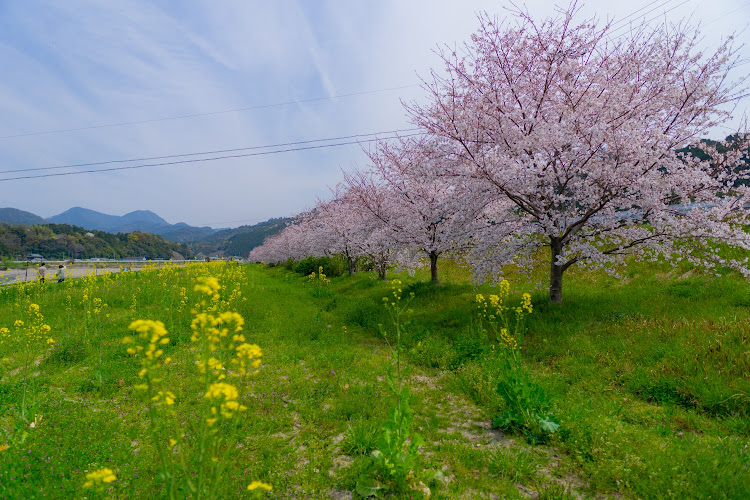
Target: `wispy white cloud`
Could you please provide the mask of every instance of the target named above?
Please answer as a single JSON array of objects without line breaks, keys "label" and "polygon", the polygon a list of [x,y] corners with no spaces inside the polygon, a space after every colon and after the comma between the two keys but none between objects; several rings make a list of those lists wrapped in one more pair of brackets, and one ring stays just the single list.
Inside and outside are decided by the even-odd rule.
[{"label": "wispy white cloud", "polygon": [[[53,3],[27,0],[20,2],[0,2],[0,113],[0,136],[199,113],[412,84],[440,63],[432,51],[440,43],[462,43],[476,27],[476,11],[487,10],[504,15],[498,0],[426,0],[361,2],[285,0],[275,1],[198,1],[173,3],[132,0],[113,3],[90,0],[71,0]],[[340,169],[365,160],[357,145],[339,148],[209,163],[25,181],[1,182],[2,204],[48,216],[78,205],[119,215],[137,209],[152,209],[171,222],[200,223],[288,215],[311,205],[341,178]],[[424,95],[417,87],[400,91],[184,119],[0,140],[0,170],[170,154],[267,144],[398,128],[409,125],[399,99],[418,100]],[[735,0],[717,0],[709,5],[694,0],[668,15],[678,18],[688,14],[711,20],[743,5]],[[750,18],[750,5],[706,27],[706,44],[714,43],[721,34],[742,29]],[[642,0],[636,5],[596,1],[584,6],[586,14],[623,16],[649,2]],[[527,3],[533,14],[549,15],[554,7],[548,2],[536,0]],[[750,30],[744,31],[741,41],[750,42]]]}]

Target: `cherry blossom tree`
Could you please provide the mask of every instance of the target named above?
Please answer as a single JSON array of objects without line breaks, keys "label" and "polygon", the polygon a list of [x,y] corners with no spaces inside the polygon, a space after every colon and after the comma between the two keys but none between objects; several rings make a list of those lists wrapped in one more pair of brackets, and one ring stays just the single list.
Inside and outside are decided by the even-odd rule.
[{"label": "cherry blossom tree", "polygon": [[717,250],[717,242],[748,249],[750,245],[742,224],[748,224],[746,170],[734,169],[747,147],[747,135],[743,145],[705,160],[676,152],[731,118],[724,106],[744,92],[744,81],[730,81],[727,74],[737,59],[729,39],[712,53],[701,53],[699,31],[684,24],[641,27],[616,38],[609,35],[609,25],[599,26],[596,20],[577,21],[574,5],[556,17],[538,23],[524,10],[513,11],[510,19],[500,21],[481,14],[478,30],[462,48],[440,50],[445,72],[434,71],[424,85],[428,95],[427,103],[406,105],[414,123],[450,147],[462,160],[461,167],[444,172],[480,182],[492,193],[487,216],[492,223],[477,234],[471,255],[477,277],[486,278],[499,272],[499,266],[513,259],[529,260],[540,246],[550,248],[550,301],[562,302],[563,272],[576,264],[614,270],[627,254],[642,258],[687,259],[706,267],[729,266],[749,275],[745,258],[732,259]]},{"label": "cherry blossom tree", "polygon": [[485,203],[476,189],[472,191],[465,180],[438,175],[450,160],[435,141],[429,139],[402,139],[396,142],[383,142],[367,153],[373,165],[365,172],[357,171],[345,174],[345,178],[357,203],[389,228],[392,236],[402,247],[423,253],[430,261],[431,281],[438,283],[438,257],[447,252],[456,252],[467,248],[475,226],[475,222]]},{"label": "cherry blossom tree", "polygon": [[311,234],[312,232],[308,214],[300,214],[279,233],[268,237],[264,240],[262,245],[255,248],[250,252],[249,257],[250,261],[271,263],[276,264],[284,262],[290,259],[299,260],[315,253],[315,250],[311,244]]},{"label": "cherry blossom tree", "polygon": [[385,213],[389,208],[388,201],[383,190],[373,190],[368,193],[371,203],[368,207],[363,204],[363,195],[359,191],[359,187],[345,184],[337,186],[334,192],[336,196],[335,200],[340,216],[335,219],[334,223],[347,225],[351,245],[357,255],[369,258],[375,269],[380,279],[385,280],[388,268],[394,263],[397,255],[402,252],[403,248],[394,236],[393,231],[384,221],[388,218]]},{"label": "cherry blossom tree", "polygon": [[356,270],[356,264],[363,255],[363,249],[359,243],[364,239],[363,234],[366,230],[358,213],[350,207],[341,192],[341,188],[337,187],[333,192],[339,194],[332,200],[319,202],[316,208],[316,216],[323,232],[329,236],[328,248],[330,252],[341,255],[346,259],[349,276],[353,276]]},{"label": "cherry blossom tree", "polygon": [[369,258],[380,279],[385,279],[388,269],[393,263],[399,249],[390,229],[386,227],[380,219],[357,203],[355,198],[341,186],[334,188],[334,200],[320,200],[313,209],[298,215],[279,233],[265,239],[262,245],[253,249],[248,258],[256,262],[279,263],[292,259],[298,261],[310,256],[325,256],[342,255],[347,261],[350,276],[354,274],[357,261],[362,257]]}]

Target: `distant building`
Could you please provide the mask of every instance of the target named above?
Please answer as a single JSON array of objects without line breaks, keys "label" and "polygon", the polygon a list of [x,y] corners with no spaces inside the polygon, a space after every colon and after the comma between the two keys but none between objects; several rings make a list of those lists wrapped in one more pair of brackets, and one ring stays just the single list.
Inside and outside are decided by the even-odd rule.
[{"label": "distant building", "polygon": [[137,262],[144,261],[147,259],[146,258],[142,256],[143,257],[124,257],[120,259],[120,260],[128,262]]},{"label": "distant building", "polygon": [[45,260],[43,256],[39,254],[31,253],[33,254],[28,254],[26,260],[31,261],[41,261]]}]

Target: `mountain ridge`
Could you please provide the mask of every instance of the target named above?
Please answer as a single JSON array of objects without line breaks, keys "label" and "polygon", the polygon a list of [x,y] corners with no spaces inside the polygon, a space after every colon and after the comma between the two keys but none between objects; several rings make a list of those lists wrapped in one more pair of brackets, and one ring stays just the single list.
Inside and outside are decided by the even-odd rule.
[{"label": "mountain ridge", "polygon": [[112,233],[127,233],[136,231],[149,233],[161,236],[167,240],[182,243],[189,243],[197,241],[215,232],[214,228],[206,227],[195,227],[182,222],[175,224],[171,224],[155,213],[149,210],[136,210],[120,216],[111,215],[80,207],[73,207],[60,214],[52,216],[46,219],[52,223],[73,225],[91,230],[97,230]]},{"label": "mountain ridge", "polygon": [[172,242],[188,244],[196,251],[208,255],[247,255],[252,249],[261,244],[265,238],[282,230],[291,219],[287,218],[272,218],[254,225],[248,225],[235,228],[217,228],[192,226],[182,221],[172,225],[151,210],[136,210],[120,216],[111,215],[81,207],[73,207],[63,212],[45,219],[35,214],[13,208],[0,208],[0,223],[34,225],[63,224],[82,228],[89,231],[100,231],[112,234],[138,232],[154,234]]},{"label": "mountain ridge", "polygon": [[29,225],[42,224],[47,223],[45,219],[37,215],[30,212],[10,207],[6,207],[4,208],[0,208],[0,222],[5,222],[9,224],[24,225]]}]

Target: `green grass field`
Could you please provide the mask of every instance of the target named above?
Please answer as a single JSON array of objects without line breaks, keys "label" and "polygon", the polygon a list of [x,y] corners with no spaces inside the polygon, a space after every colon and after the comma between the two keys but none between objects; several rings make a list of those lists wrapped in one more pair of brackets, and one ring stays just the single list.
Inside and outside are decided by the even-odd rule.
[{"label": "green grass field", "polygon": [[[388,387],[387,369],[393,366],[394,331],[381,298],[391,295],[391,286],[365,273],[321,283],[278,267],[212,264],[84,278],[70,282],[11,286],[0,289],[0,328],[7,327],[0,349],[0,498],[209,498],[358,498],[357,485],[381,485],[386,496],[401,498],[750,498],[750,286],[739,276],[716,277],[685,267],[634,263],[620,279],[575,269],[566,273],[562,306],[547,303],[543,271],[526,276],[510,271],[511,305],[517,305],[523,292],[531,292],[535,311],[527,317],[521,356],[535,386],[545,390],[561,428],[540,441],[526,438],[523,432],[492,429],[491,420],[508,408],[496,389],[503,377],[502,346],[477,327],[475,295],[494,293],[490,287],[474,288],[465,269],[445,263],[439,286],[428,283],[426,274],[398,275],[405,295],[414,294],[401,340],[409,372],[404,381],[411,391],[412,433],[424,439],[406,476],[396,481],[371,457],[395,399]],[[244,317],[244,337],[264,351],[257,375],[233,379],[246,410],[207,426],[201,421],[207,391],[195,361],[201,350],[191,337],[192,310],[200,307],[201,292],[192,289],[200,276],[216,276],[223,287],[216,311],[234,311]],[[170,340],[161,347],[172,363],[157,368],[160,386],[174,394],[174,404],[153,403],[142,396],[139,357],[126,353],[129,324],[138,318],[163,321]],[[50,330],[30,332],[29,304],[36,304]],[[88,473],[108,468],[118,479],[84,488]],[[202,429],[210,429],[217,448],[201,458],[198,452]],[[220,472],[200,492],[190,487],[208,469]],[[272,485],[272,491],[246,489],[255,480]],[[177,469],[165,472],[164,460],[178,464]],[[232,374],[228,363],[214,373]]]}]

